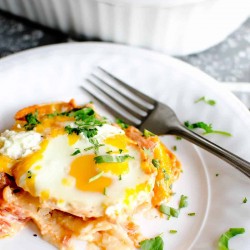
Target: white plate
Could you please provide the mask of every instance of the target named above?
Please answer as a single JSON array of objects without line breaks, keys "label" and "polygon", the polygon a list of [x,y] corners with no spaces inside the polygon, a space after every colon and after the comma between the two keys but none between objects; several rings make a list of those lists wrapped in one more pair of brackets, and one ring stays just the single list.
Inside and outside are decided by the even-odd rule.
[{"label": "white plate", "polygon": [[[66,44],[46,47],[32,50],[14,55],[0,61],[0,101],[1,105],[0,114],[0,130],[8,128],[13,121],[10,117],[20,108],[30,104],[53,101],[68,100],[73,97],[82,104],[90,99],[79,87],[84,82],[84,78],[93,70],[96,65],[101,65],[137,88],[166,103],[174,109],[182,122],[187,120],[191,122],[202,121],[213,124],[215,129],[228,131],[232,133],[233,137],[225,137],[218,135],[209,135],[208,138],[250,161],[250,141],[247,137],[250,133],[250,117],[247,109],[229,92],[222,91],[216,81],[194,68],[178,60],[149,51],[122,46],[100,43],[82,43],[78,44]],[[177,219],[173,218],[169,221],[152,221],[150,226],[143,226],[153,230],[145,230],[145,233],[152,236],[164,232],[165,248],[170,250],[203,249],[215,249],[219,236],[230,227],[242,227],[246,228],[246,233],[231,240],[231,248],[244,250],[249,249],[250,243],[249,233],[250,229],[250,214],[249,203],[241,204],[244,197],[250,198],[250,182],[247,178],[227,164],[183,140],[177,142],[174,137],[162,138],[171,147],[177,144],[177,154],[183,164],[184,172],[174,186],[174,190],[177,192],[170,204],[176,207],[180,194],[189,196],[189,206],[181,211],[181,216]],[[55,249],[39,238],[33,236],[33,229],[28,228],[23,231],[13,238],[0,240],[0,248],[5,250],[22,249],[28,250],[51,249]],[[203,103],[194,103],[201,95],[217,101],[216,106],[212,107]],[[178,233],[174,235],[168,233],[168,229],[177,229]],[[192,217],[187,216],[187,212],[196,212],[196,216]],[[209,208],[210,187],[211,185],[211,203]],[[210,178],[210,186],[208,181],[207,174]]]}]

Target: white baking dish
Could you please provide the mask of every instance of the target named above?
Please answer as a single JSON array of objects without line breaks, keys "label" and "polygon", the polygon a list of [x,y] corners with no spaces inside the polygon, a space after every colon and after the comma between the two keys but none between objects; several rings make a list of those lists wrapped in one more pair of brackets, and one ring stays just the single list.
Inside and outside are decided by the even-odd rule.
[{"label": "white baking dish", "polygon": [[250,9],[250,0],[0,0],[0,9],[16,14],[50,27],[59,29],[63,31],[79,37],[84,36],[89,39],[98,38],[105,41],[109,41],[144,47],[164,52],[173,55],[183,55],[198,52],[206,49],[220,42],[244,22],[249,15]]}]

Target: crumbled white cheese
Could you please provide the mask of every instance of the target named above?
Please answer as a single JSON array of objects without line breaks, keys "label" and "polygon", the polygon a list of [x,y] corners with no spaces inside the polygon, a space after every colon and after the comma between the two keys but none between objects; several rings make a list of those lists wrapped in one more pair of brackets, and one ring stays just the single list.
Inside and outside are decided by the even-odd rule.
[{"label": "crumbled white cheese", "polygon": [[25,156],[39,149],[40,147],[39,145],[42,139],[42,135],[38,133],[33,131],[27,131],[17,132],[9,130],[7,130],[0,134],[0,145],[3,145],[0,149],[0,154],[6,155],[7,156],[13,159],[17,159]]}]

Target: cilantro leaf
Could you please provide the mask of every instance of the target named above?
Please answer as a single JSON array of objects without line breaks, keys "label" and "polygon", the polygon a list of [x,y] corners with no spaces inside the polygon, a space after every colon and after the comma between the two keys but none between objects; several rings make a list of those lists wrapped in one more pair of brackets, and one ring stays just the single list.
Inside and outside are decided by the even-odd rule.
[{"label": "cilantro leaf", "polygon": [[155,136],[155,134],[146,129],[144,129],[143,134],[143,136],[147,138],[153,136]]},{"label": "cilantro leaf", "polygon": [[230,229],[220,236],[218,243],[218,250],[229,250],[228,245],[230,238],[231,238],[239,234],[243,234],[245,231],[245,229],[243,228],[230,228]]},{"label": "cilantro leaf", "polygon": [[160,169],[160,163],[159,159],[152,159],[152,163],[154,166],[154,167],[158,169],[159,167]]},{"label": "cilantro leaf", "polygon": [[169,233],[174,234],[178,233],[177,232],[177,230],[169,230]]},{"label": "cilantro leaf", "polygon": [[90,117],[93,117],[95,113],[93,109],[91,108],[85,108],[78,110],[74,112],[73,111],[73,115],[77,121],[83,121]]},{"label": "cilantro leaf", "polygon": [[204,131],[204,136],[205,134],[214,133],[219,134],[227,136],[231,136],[231,134],[227,132],[224,131],[214,130],[213,131],[212,124],[207,124],[203,122],[198,122],[190,124],[189,121],[185,121],[184,124],[188,129],[192,130],[198,128],[203,129]]},{"label": "cilantro leaf", "polygon": [[157,237],[142,241],[139,243],[141,248],[141,250],[163,250],[164,244],[164,243],[161,237],[159,236],[157,236]]},{"label": "cilantro leaf", "polygon": [[97,175],[96,175],[90,178],[88,182],[90,183],[100,178],[104,173],[104,171],[99,172]]},{"label": "cilantro leaf", "polygon": [[80,149],[78,148],[70,155],[73,156],[74,156],[80,153],[81,153]]},{"label": "cilantro leaf", "polygon": [[202,101],[212,106],[214,106],[216,103],[216,101],[211,99],[206,99],[206,97],[204,96],[200,98],[195,101],[195,103],[201,102]]},{"label": "cilantro leaf", "polygon": [[129,159],[133,159],[133,157],[127,154],[125,155],[121,155],[117,156],[111,155],[105,155],[97,156],[94,158],[95,162],[95,163],[99,164],[104,163],[108,163],[123,162]]},{"label": "cilantro leaf", "polygon": [[188,206],[188,202],[187,201],[188,197],[184,195],[181,195],[180,201],[179,204],[179,209],[183,208]]},{"label": "cilantro leaf", "polygon": [[28,122],[24,125],[24,127],[27,131],[32,130],[33,130],[36,125],[39,124],[40,124],[40,122],[37,118],[38,115],[36,111],[34,114],[30,113],[25,116],[25,120]]},{"label": "cilantro leaf", "polygon": [[76,133],[74,134],[80,135],[78,134],[82,133],[88,138],[94,137],[97,133],[98,132],[96,128],[86,128],[76,127],[72,127],[69,125],[68,124],[65,128],[65,131],[69,134]]},{"label": "cilantro leaf", "polygon": [[161,204],[159,208],[159,211],[164,214],[168,216],[169,217],[176,217],[176,219],[179,215],[179,210],[172,207],[167,206],[163,204]]},{"label": "cilantro leaf", "polygon": [[245,196],[242,202],[243,203],[247,203],[247,198]]},{"label": "cilantro leaf", "polygon": [[30,179],[32,178],[32,173],[29,169],[29,171],[27,171],[27,178]]},{"label": "cilantro leaf", "polygon": [[88,138],[94,137],[97,133],[98,132],[96,127],[98,126],[102,126],[105,122],[106,121],[98,119],[95,117],[95,113],[93,109],[89,108],[83,108],[75,111],[68,112],[66,115],[70,116],[75,118],[75,125],[77,126],[72,127],[68,124],[65,128],[65,131],[69,134],[75,133],[78,134],[82,133]]},{"label": "cilantro leaf", "polygon": [[115,121],[122,129],[125,129],[129,127],[129,125],[125,123],[122,119],[117,118]]}]

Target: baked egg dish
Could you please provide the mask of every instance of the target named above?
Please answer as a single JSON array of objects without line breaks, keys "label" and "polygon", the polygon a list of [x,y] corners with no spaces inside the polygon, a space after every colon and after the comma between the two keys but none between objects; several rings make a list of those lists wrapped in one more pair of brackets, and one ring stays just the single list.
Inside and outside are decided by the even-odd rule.
[{"label": "baked egg dish", "polygon": [[81,107],[72,101],[29,106],[18,111],[15,116],[15,123],[11,129],[3,131],[0,135],[0,237],[12,236],[22,229],[28,221],[33,221],[37,226],[42,237],[59,249],[73,249],[73,243],[75,239],[87,242],[87,249],[135,249],[139,247],[141,241],[145,240],[134,220],[134,216],[159,207],[163,202],[167,202],[172,194],[172,184],[179,176],[181,169],[180,164],[173,153],[164,146],[159,137],[146,130],[143,132],[118,120],[114,124],[96,112],[92,102]]}]

